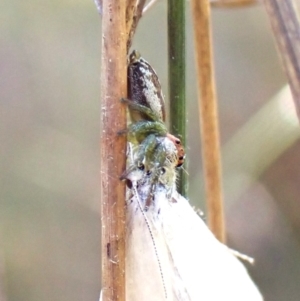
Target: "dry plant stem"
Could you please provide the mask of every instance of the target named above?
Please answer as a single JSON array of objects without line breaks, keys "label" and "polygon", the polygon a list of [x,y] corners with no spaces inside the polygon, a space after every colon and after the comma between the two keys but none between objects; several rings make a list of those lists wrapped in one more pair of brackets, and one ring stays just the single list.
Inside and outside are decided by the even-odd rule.
[{"label": "dry plant stem", "polygon": [[208,0],[191,0],[194,29],[194,37],[195,43],[196,63],[198,75],[198,89],[200,98],[199,100],[200,116],[201,138],[203,150],[203,156],[205,177],[205,181],[209,227],[218,239],[223,243],[225,239],[224,220],[221,181],[221,169],[220,156],[219,135],[217,109],[217,105],[212,57],[210,14],[210,4]]},{"label": "dry plant stem", "polygon": [[127,54],[132,44],[132,40],[137,27],[139,21],[142,16],[143,10],[146,0],[127,0],[126,19],[126,26],[127,46]]},{"label": "dry plant stem", "polygon": [[102,63],[101,86],[101,116],[102,128],[100,145],[101,153],[101,207],[102,229],[102,279],[103,301],[114,300],[125,301],[125,184],[118,179],[125,169],[126,138],[116,133],[126,127],[126,108],[118,101],[127,94],[126,72],[127,68],[126,55],[125,1],[103,0],[102,37]]},{"label": "dry plant stem", "polygon": [[147,5],[146,4],[143,10],[143,14],[145,14],[148,10],[149,12],[150,8],[152,8],[157,1],[158,0],[152,0],[148,2]]},{"label": "dry plant stem", "polygon": [[216,7],[231,8],[247,6],[257,4],[259,3],[258,0],[212,0],[210,1],[211,5],[211,6]]},{"label": "dry plant stem", "polygon": [[[210,0],[211,6],[216,7],[226,8],[230,8],[241,7],[251,5],[260,3],[257,1],[259,0]],[[145,6],[143,10],[143,14],[144,14],[150,10],[154,5],[157,1],[158,0],[150,0]]]},{"label": "dry plant stem", "polygon": [[127,0],[126,3],[126,28],[127,46],[127,53],[129,49],[131,44],[131,40],[130,42],[129,39],[132,40],[131,35],[133,36],[134,33],[131,33],[134,21],[134,16],[136,12],[137,7],[136,6],[137,0]]},{"label": "dry plant stem", "polygon": [[298,115],[300,119],[300,30],[299,17],[297,14],[296,6],[293,0],[263,0],[268,14],[279,52],[284,68],[286,74],[290,85]]}]

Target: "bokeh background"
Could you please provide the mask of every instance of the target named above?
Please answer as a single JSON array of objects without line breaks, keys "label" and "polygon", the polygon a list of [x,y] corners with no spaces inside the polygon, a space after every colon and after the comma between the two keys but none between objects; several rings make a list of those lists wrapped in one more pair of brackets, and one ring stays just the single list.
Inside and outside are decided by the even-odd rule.
[{"label": "bokeh background", "polygon": [[[100,287],[100,244],[99,185],[100,88],[101,20],[92,1],[30,1],[5,0],[0,3],[0,163],[1,172],[0,193],[0,301],[98,300]],[[213,33],[222,149],[224,193],[229,246],[256,258],[255,265],[247,267],[267,301],[297,301],[300,297],[300,214],[300,169],[300,130],[295,110],[276,51],[265,11],[261,4],[247,8],[231,9],[213,9]],[[188,150],[189,198],[192,203],[205,211],[204,193],[191,20],[189,2],[187,2],[187,41],[186,45],[188,124]],[[161,80],[167,99],[167,14],[166,1],[160,0],[141,20],[133,45],[155,68]]]}]

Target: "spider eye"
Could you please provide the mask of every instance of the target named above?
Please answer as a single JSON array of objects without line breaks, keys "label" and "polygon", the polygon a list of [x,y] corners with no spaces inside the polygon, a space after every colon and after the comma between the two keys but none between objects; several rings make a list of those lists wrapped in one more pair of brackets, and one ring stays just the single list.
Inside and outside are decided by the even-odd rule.
[{"label": "spider eye", "polygon": [[138,166],[138,169],[142,171],[145,169],[145,168],[144,164],[140,163]]},{"label": "spider eye", "polygon": [[179,145],[180,143],[181,145],[181,142],[178,138],[177,140],[176,138],[175,143]]},{"label": "spider eye", "polygon": [[166,171],[166,169],[164,168],[161,169],[161,174],[164,174]]},{"label": "spider eye", "polygon": [[152,173],[151,172],[149,169],[146,173],[147,177],[148,176]]}]

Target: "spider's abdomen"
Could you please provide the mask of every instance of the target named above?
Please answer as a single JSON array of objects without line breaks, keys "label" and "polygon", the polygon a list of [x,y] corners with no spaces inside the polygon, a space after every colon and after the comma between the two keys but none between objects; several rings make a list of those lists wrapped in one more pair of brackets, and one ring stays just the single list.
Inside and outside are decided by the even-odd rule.
[{"label": "spider's abdomen", "polygon": [[[128,88],[129,98],[140,105],[150,108],[156,116],[158,118],[155,121],[160,121],[165,122],[165,107],[164,98],[162,93],[162,89],[157,75],[154,70],[147,61],[144,60],[137,51],[133,51],[130,56],[129,60],[128,71]],[[141,119],[145,120],[149,120],[154,121],[151,117],[139,111],[132,111],[130,112],[133,123]]]}]

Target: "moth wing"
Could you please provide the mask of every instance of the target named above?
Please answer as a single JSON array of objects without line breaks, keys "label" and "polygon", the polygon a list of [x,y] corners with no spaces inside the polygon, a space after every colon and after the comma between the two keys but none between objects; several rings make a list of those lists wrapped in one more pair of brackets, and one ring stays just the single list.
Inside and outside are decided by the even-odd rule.
[{"label": "moth wing", "polygon": [[182,301],[188,300],[197,301],[201,300],[206,301],[217,301],[221,300],[240,301],[261,301],[263,299],[259,291],[251,279],[242,263],[232,254],[228,248],[217,240],[200,217],[194,211],[186,199],[176,193],[174,200],[168,204],[169,208],[165,211],[163,223],[163,230],[172,268],[173,282],[174,300]]},{"label": "moth wing", "polygon": [[222,300],[241,301],[263,301],[262,296],[248,274],[244,266],[232,253],[227,247],[219,242],[210,231],[202,220],[193,210],[186,199],[175,192],[172,198],[168,198],[165,191],[156,191],[156,203],[143,214],[138,205],[136,196],[132,196],[127,203],[126,278],[126,292],[127,300],[134,301],[170,300],[175,301],[218,301]]},{"label": "moth wing", "polygon": [[168,251],[161,228],[161,221],[158,213],[159,207],[154,208],[150,207],[148,212],[142,212],[138,204],[137,195],[132,195],[127,199],[126,236],[126,300],[131,301],[161,301],[170,300],[172,286],[169,273],[171,270]]}]

